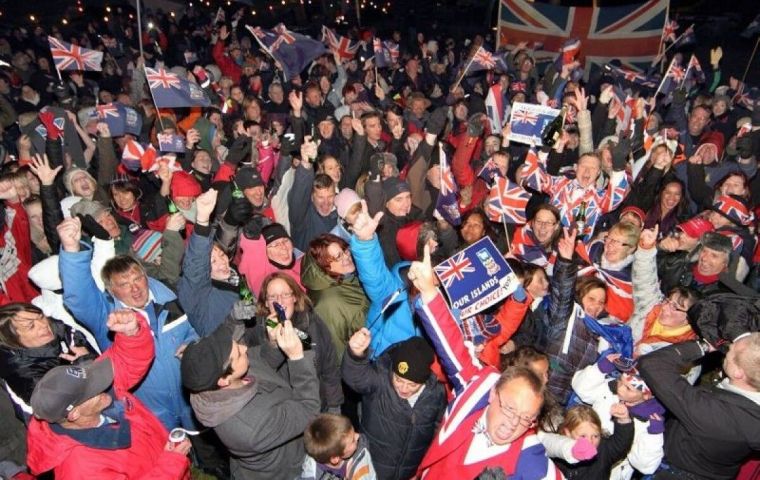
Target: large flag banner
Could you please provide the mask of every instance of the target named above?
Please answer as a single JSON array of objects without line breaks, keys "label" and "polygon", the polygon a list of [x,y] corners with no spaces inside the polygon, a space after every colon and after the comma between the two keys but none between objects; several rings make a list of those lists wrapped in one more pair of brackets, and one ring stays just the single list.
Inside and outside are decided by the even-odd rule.
[{"label": "large flag banner", "polygon": [[155,103],[157,108],[176,108],[197,106],[208,107],[211,103],[208,97],[201,87],[196,84],[167,71],[163,68],[158,69],[154,69],[146,67],[145,70],[146,77]]},{"label": "large flag banner", "polygon": [[518,280],[493,242],[490,237],[486,236],[433,268],[447,294],[451,307],[460,310],[460,318],[467,318],[495,304],[514,292],[518,284]]},{"label": "large flag banner", "polygon": [[48,40],[52,56],[57,70],[62,71],[70,70],[89,71],[102,71],[103,52],[98,51],[85,48],[76,45],[61,41],[54,37],[48,35]]},{"label": "large flag banner", "polygon": [[312,38],[289,30],[284,24],[280,23],[271,30],[246,25],[246,27],[263,48],[277,61],[287,81],[298,75],[315,59],[327,51],[323,43]]},{"label": "large flag banner", "polygon": [[560,114],[560,110],[548,107],[548,106],[517,102],[512,105],[510,121],[511,131],[508,140],[531,145],[542,146],[541,134],[548,123]]},{"label": "large flag banner", "polygon": [[360,42],[354,42],[349,38],[338,34],[330,28],[323,26],[322,29],[322,40],[334,54],[336,54],[343,60],[351,60],[356,54],[360,46]]},{"label": "large flag banner", "polygon": [[585,64],[587,73],[591,64],[604,65],[616,57],[624,64],[645,70],[658,53],[663,29],[667,16],[668,0],[654,0],[622,6],[588,7],[567,7],[527,0],[501,0],[498,26],[499,32],[499,46],[514,46],[522,41],[543,43],[547,52],[558,52],[568,38],[579,39],[582,45],[578,56],[580,61]]}]

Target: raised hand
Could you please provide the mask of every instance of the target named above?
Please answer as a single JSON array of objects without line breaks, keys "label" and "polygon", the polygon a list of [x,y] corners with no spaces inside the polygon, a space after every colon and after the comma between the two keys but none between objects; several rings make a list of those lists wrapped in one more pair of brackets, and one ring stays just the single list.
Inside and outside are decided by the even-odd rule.
[{"label": "raised hand", "polygon": [[278,346],[283,352],[289,360],[299,360],[303,358],[303,345],[300,339],[296,333],[290,320],[286,320],[283,324],[279,325],[275,330],[276,340]]},{"label": "raised hand", "polygon": [[349,340],[348,344],[351,354],[357,357],[364,357],[371,342],[371,332],[365,327],[363,327],[353,334]]},{"label": "raised hand", "polygon": [[648,229],[644,229],[641,233],[639,239],[639,247],[644,250],[648,250],[654,248],[656,244],[659,232],[659,225],[655,224],[654,228]]},{"label": "raised hand", "polygon": [[[318,147],[317,143],[313,140],[311,136],[308,135],[304,137],[304,142],[301,146],[300,150],[302,162],[307,162],[316,158],[318,154]],[[303,165],[306,166],[306,163]]]},{"label": "raised hand", "polygon": [[178,232],[185,226],[186,222],[184,215],[180,212],[178,212],[169,215],[166,225],[166,230]]},{"label": "raised hand", "polygon": [[106,122],[97,122],[96,127],[97,131],[100,137],[105,138],[110,138],[111,136],[110,130]]},{"label": "raised hand", "polygon": [[588,104],[588,97],[585,92],[585,89],[580,87],[575,89],[575,100],[574,104],[579,113],[583,111],[587,110]]},{"label": "raised hand", "polygon": [[140,326],[138,317],[138,313],[133,310],[127,309],[120,310],[116,310],[110,313],[107,320],[107,325],[110,330],[116,333],[121,333],[127,336],[133,336],[138,333]]},{"label": "raised hand", "polygon": [[57,230],[63,250],[67,252],[78,252],[79,250],[82,233],[82,228],[80,219],[76,217],[66,219],[57,226]]},{"label": "raised hand", "polygon": [[612,417],[616,419],[618,423],[629,423],[631,420],[628,408],[624,403],[620,402],[619,403],[613,404],[610,408],[610,413]]},{"label": "raised hand", "polygon": [[576,237],[578,232],[573,228],[571,232],[567,227],[563,227],[562,239],[561,237],[558,242],[557,247],[559,256],[566,260],[571,260],[573,256],[575,249]]},{"label": "raised hand", "polygon": [[351,119],[351,124],[353,129],[356,133],[357,135],[362,136],[365,134],[364,129],[362,123],[360,119],[355,117]]},{"label": "raised hand", "polygon": [[289,93],[288,98],[289,103],[294,112],[296,116],[300,116],[300,112],[302,111],[303,103],[303,97],[301,93],[294,90]]},{"label": "raised hand", "polygon": [[366,201],[362,200],[361,203],[362,209],[356,219],[352,228],[354,233],[359,240],[368,241],[372,239],[381,219],[384,214],[383,212],[376,213],[374,217],[370,217]]},{"label": "raised hand", "polygon": [[204,223],[208,222],[216,204],[218,193],[216,189],[212,188],[203,193],[196,198],[196,205],[197,211],[196,218],[196,222]]},{"label": "raised hand", "polygon": [[423,260],[413,262],[409,269],[408,276],[409,280],[413,282],[414,286],[420,291],[423,301],[428,301],[435,297],[437,293],[437,280],[431,263],[430,254],[430,249],[429,245],[425,245],[424,250]]},{"label": "raised hand", "polygon": [[31,159],[30,168],[34,174],[38,177],[42,185],[48,186],[53,185],[55,178],[63,167],[59,166],[54,169],[50,167],[49,161],[47,155],[41,155],[37,154],[34,158]]}]

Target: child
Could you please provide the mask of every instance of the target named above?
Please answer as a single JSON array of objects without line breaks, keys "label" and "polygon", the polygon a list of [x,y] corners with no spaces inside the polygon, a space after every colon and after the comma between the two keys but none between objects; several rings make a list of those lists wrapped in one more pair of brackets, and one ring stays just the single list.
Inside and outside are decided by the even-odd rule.
[{"label": "child", "polygon": [[[632,445],[634,434],[634,428],[627,409],[621,402],[612,406],[609,412],[615,419],[616,426],[613,435],[603,438],[600,418],[591,407],[584,405],[576,405],[567,410],[563,421],[559,428],[560,435],[552,434],[543,434],[541,440],[547,450],[547,455],[553,459],[567,479],[609,479],[612,467],[626,456]],[[596,455],[592,459],[588,452],[596,448]],[[588,448],[589,444],[594,448]]]},{"label": "child", "polygon": [[625,460],[614,467],[611,479],[618,480],[627,480],[632,477],[634,469],[646,475],[654,473],[663,458],[664,407],[653,397],[651,392],[639,375],[635,367],[631,367],[621,374],[614,363],[621,355],[615,354],[600,358],[597,364],[589,366],[577,372],[572,381],[573,388],[580,400],[592,406],[602,420],[602,429],[612,432],[615,427],[608,413],[611,406],[621,402],[626,406],[634,420],[634,436],[633,445]]},{"label": "child", "polygon": [[304,460],[300,480],[375,480],[376,476],[373,466],[365,437],[355,431],[349,419],[345,416],[332,414],[321,414],[309,424],[304,433],[304,441],[307,454]]}]

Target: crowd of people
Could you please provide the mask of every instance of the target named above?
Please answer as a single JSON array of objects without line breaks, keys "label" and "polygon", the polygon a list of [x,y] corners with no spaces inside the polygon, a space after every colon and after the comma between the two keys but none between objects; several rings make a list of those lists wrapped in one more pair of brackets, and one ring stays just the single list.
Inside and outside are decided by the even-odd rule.
[{"label": "crowd of people", "polygon": [[[760,211],[760,101],[744,100],[742,83],[722,78],[720,47],[711,51],[707,82],[664,95],[599,71],[583,81],[574,62],[539,68],[529,46],[522,43],[504,52],[507,70],[461,75],[461,66],[482,39],[406,37],[399,30],[389,33],[400,49],[390,66],[373,64],[372,31],[350,32],[361,43],[353,59],[336,50],[319,57],[299,76],[288,79],[239,21],[216,23],[190,7],[180,16],[148,11],[149,29],[141,33],[127,15],[70,33],[57,27],[15,28],[0,37],[0,56],[9,60],[0,70],[0,374],[5,388],[0,396],[0,478],[52,478],[184,479],[204,474],[237,479],[709,479],[760,478],[760,274],[756,216]],[[504,255],[519,285],[507,298],[468,319],[452,308],[433,267],[487,236]],[[515,102],[552,104],[567,113],[556,142],[538,149],[512,140],[509,122],[495,130],[486,114],[486,96],[496,84],[506,108]],[[197,84],[211,100],[211,107],[155,108],[144,68],[160,67]],[[487,205],[494,177],[479,175],[485,168],[529,192],[524,224],[496,222]],[[104,52],[102,72],[56,71],[46,36]],[[142,128],[115,136],[99,109],[112,104],[132,108]],[[448,157],[458,212],[441,212],[438,200],[448,174]],[[185,148],[179,152],[160,151],[159,137],[180,135]],[[140,158],[148,143],[159,152],[152,170]]]}]

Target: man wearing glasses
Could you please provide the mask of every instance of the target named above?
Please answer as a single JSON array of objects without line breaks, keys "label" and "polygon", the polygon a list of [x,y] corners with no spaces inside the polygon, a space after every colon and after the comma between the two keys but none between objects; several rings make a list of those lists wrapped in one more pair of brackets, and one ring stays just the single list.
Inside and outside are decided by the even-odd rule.
[{"label": "man wearing glasses", "polygon": [[519,367],[510,367],[501,374],[493,367],[481,365],[468,350],[455,318],[437,288],[430,260],[429,248],[425,247],[424,262],[414,262],[409,271],[409,277],[421,294],[416,303],[416,309],[422,323],[438,354],[442,366],[455,391],[455,398],[450,402],[438,433],[418,469],[419,478],[444,478],[475,479],[486,469],[501,470],[508,478],[535,479],[548,479],[563,478],[552,462],[546,457],[544,447],[539,441],[534,430],[544,399],[544,388],[540,379],[530,370]]}]

